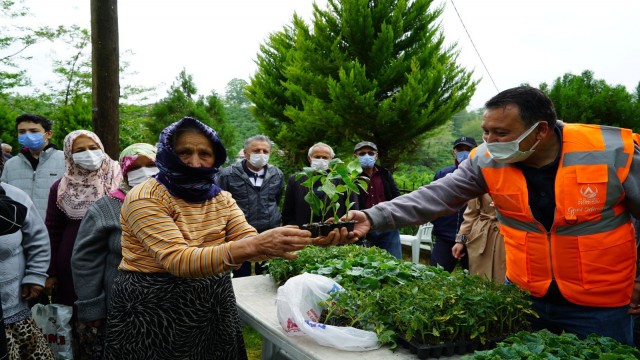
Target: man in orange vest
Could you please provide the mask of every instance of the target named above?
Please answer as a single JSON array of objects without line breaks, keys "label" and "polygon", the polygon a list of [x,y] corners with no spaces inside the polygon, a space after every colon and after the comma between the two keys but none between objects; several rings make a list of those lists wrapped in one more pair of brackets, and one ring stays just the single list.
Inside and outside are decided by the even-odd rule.
[{"label": "man in orange vest", "polygon": [[504,90],[487,102],[482,124],[484,143],[471,152],[470,161],[463,162],[455,172],[413,192],[363,211],[353,211],[350,217],[359,222],[349,237],[360,237],[372,230],[383,230],[424,223],[443,215],[453,213],[469,200],[488,192],[492,196],[506,247],[507,280],[530,292],[533,306],[540,318],[531,319],[534,329],[546,328],[556,332],[567,331],[583,337],[591,333],[611,337],[629,345],[633,345],[632,314],[640,314],[640,285],[636,271],[637,250],[631,217],[640,217],[640,149],[631,130],[605,126],[563,123],[557,120],[552,100],[540,90],[526,86]]}]

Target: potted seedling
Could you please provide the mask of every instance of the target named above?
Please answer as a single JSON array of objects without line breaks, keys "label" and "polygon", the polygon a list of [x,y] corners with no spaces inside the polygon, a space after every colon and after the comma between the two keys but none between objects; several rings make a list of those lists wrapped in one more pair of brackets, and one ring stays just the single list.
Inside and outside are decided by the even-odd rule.
[{"label": "potted seedling", "polygon": [[314,192],[314,186],[317,182],[321,182],[327,176],[325,172],[319,170],[312,167],[304,167],[302,172],[295,176],[296,181],[304,177],[306,178],[300,184],[308,189],[308,191],[304,198],[305,202],[310,206],[311,213],[310,216],[309,223],[301,226],[302,229],[311,231],[312,237],[318,237],[320,228],[319,223],[313,223],[314,216],[318,216],[322,215],[324,208],[324,201]]},{"label": "potted seedling", "polygon": [[[335,192],[344,196],[346,220],[337,227],[347,226],[348,231],[352,231],[356,221],[349,221],[349,211],[355,203],[351,201],[352,194],[360,194],[361,191],[366,191],[368,187],[368,178],[361,175],[362,171],[359,161],[356,159],[348,163],[344,163],[341,159],[332,159],[329,164],[329,173],[328,177],[333,181],[337,180],[338,184],[335,188]],[[338,202],[334,208],[334,218],[337,223],[338,220],[337,213],[339,206]]]}]

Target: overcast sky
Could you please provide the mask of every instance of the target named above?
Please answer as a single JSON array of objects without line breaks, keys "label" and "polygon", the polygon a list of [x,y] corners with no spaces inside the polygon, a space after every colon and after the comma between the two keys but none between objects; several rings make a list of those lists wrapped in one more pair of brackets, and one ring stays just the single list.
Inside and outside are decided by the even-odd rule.
[{"label": "overcast sky", "polygon": [[[476,109],[497,92],[526,82],[536,87],[542,82],[552,83],[554,79],[568,72],[578,74],[587,69],[594,71],[596,78],[611,84],[623,84],[632,92],[640,80],[640,0],[452,0],[435,0],[434,4],[445,4],[445,11],[441,19],[443,32],[448,43],[457,42],[460,53],[459,63],[474,72],[474,76],[480,83],[468,109]],[[290,22],[294,11],[307,20],[312,16],[312,0],[122,0],[118,2],[120,50],[132,50],[135,54],[126,57],[130,63],[130,70],[139,73],[126,79],[127,84],[158,87],[157,98],[161,98],[183,68],[192,75],[200,93],[205,94],[213,90],[223,95],[226,84],[233,78],[248,79],[256,70],[255,60],[260,46],[270,33],[280,30]],[[40,24],[76,24],[90,29],[89,0],[25,0]],[[51,68],[35,66],[29,71],[36,85],[44,80],[43,74]],[[41,57],[50,57],[54,50],[43,44],[29,50]],[[454,8],[454,3],[488,71],[483,66]],[[323,9],[326,5],[326,0],[317,0],[317,4]]]}]

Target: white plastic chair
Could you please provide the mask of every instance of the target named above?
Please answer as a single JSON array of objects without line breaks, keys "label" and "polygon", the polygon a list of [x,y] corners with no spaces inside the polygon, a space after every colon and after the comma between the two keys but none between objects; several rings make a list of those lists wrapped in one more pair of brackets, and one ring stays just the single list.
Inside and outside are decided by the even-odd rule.
[{"label": "white plastic chair", "polygon": [[416,234],[417,235],[400,235],[401,243],[405,245],[410,245],[412,250],[412,261],[415,263],[419,263],[420,251],[422,249],[430,251],[433,244],[432,236],[431,235],[433,227],[433,224],[429,223],[425,223],[427,224],[420,225]]}]

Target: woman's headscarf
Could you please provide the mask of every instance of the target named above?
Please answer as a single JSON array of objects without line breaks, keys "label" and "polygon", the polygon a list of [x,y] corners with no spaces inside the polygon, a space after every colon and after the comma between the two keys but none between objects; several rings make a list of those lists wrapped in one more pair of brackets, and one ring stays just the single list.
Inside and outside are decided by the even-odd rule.
[{"label": "woman's headscarf", "polygon": [[79,136],[84,135],[90,138],[97,143],[104,153],[104,147],[101,141],[95,133],[85,130],[77,130],[70,133],[65,137],[63,150],[65,155],[66,171],[59,184],[57,196],[57,206],[71,219],[82,219],[90,206],[96,201],[117,187],[121,180],[122,176],[118,163],[112,160],[108,155],[104,154],[104,159],[99,169],[95,170],[87,170],[75,164],[72,154],[72,146],[74,142]]},{"label": "woman's headscarf", "polygon": [[[184,118],[170,125],[162,131],[159,140],[156,162],[159,172],[155,177],[173,195],[192,203],[202,203],[218,195],[221,190],[214,182],[215,175],[218,171],[220,166],[226,161],[226,151],[216,131],[196,119],[189,117]],[[182,162],[176,153],[173,144],[176,131],[183,127],[195,127],[211,141],[215,156],[213,167],[191,167]]]},{"label": "woman's headscarf", "polygon": [[157,150],[155,146],[145,143],[136,143],[125,148],[120,154],[119,161],[122,173],[122,179],[118,188],[110,192],[109,195],[122,201],[131,188],[128,182],[127,174],[128,173],[139,156],[145,156],[155,163]]}]

